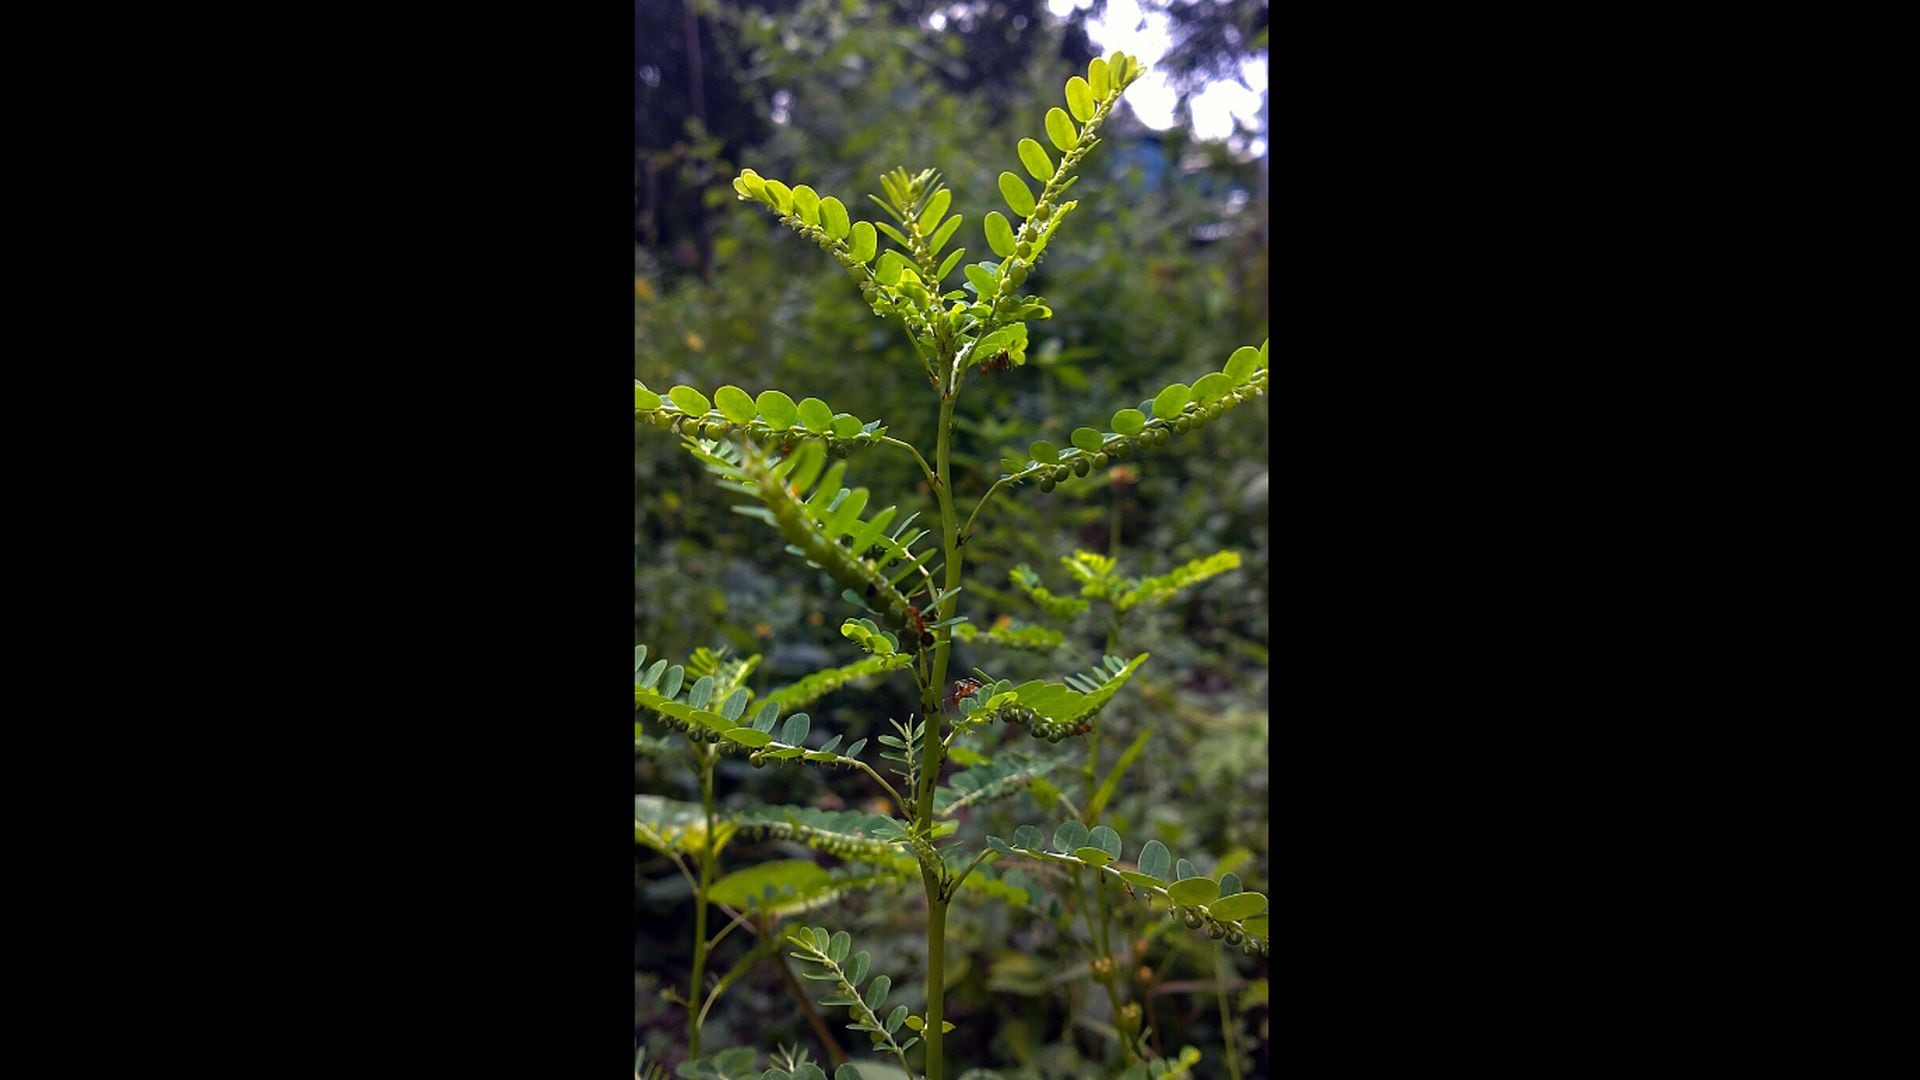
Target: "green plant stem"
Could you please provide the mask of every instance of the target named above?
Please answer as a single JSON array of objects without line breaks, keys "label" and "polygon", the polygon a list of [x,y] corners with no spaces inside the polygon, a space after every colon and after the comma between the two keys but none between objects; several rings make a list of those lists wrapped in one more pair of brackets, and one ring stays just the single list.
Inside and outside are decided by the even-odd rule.
[{"label": "green plant stem", "polygon": [[949,896],[956,894],[963,883],[980,864],[984,860],[996,853],[990,848],[981,850],[975,857],[955,879],[949,889]]},{"label": "green plant stem", "polygon": [[931,487],[936,485],[935,473],[917,449],[910,443],[888,436],[882,436],[879,441],[885,444],[901,447],[909,452],[918,464]]},{"label": "green plant stem", "polygon": [[[927,1080],[943,1080],[944,937],[948,895],[944,868],[937,860],[921,865],[928,901],[926,1002],[925,1067]],[[946,746],[939,730],[941,690],[945,687],[951,651],[952,625],[938,629],[931,683],[921,689],[930,731],[923,741],[922,773],[914,804],[921,830],[931,832],[934,797]],[[946,588],[950,593],[959,587],[963,562],[959,547],[950,476],[951,433],[957,384],[942,394],[935,457],[935,492],[940,509]],[[959,600],[956,592],[941,604],[935,618],[943,622],[952,616]]]},{"label": "green plant stem", "polygon": [[923,1034],[925,1048],[924,1065],[926,1080],[943,1080],[944,937],[947,906],[945,898],[930,897],[927,936],[928,957],[925,993],[927,1002],[926,1025]]},{"label": "green plant stem", "polygon": [[[1094,957],[1089,970],[1108,996],[1115,1030],[1119,1033],[1122,1050],[1127,1064],[1132,1064],[1137,1058],[1122,1018],[1123,1007],[1112,967],[1112,959],[1108,944],[1107,921],[1107,899],[1101,886],[1103,880],[1095,874],[1095,888],[1099,895],[1097,921],[1095,906],[1082,901],[1078,904],[1085,916],[1089,941],[1089,951]],[[1081,876],[1077,868],[1073,870],[1076,901],[1079,897]],[[1107,970],[1101,970],[1103,960]]]},{"label": "green plant stem", "polygon": [[699,878],[696,888],[696,930],[692,977],[689,995],[689,1057],[698,1058],[702,1012],[691,1005],[701,1000],[708,948],[707,935],[707,899],[714,863],[714,815],[713,776],[715,755],[704,749],[699,756],[701,796],[705,813],[706,827],[699,868]]},{"label": "green plant stem", "polygon": [[[1095,884],[1099,900],[1100,926],[1100,945],[1102,952],[1110,962],[1114,962],[1111,940],[1111,929],[1113,922],[1113,912],[1110,899],[1106,892],[1104,876],[1097,876]],[[1123,1007],[1116,1003],[1116,1026],[1122,1034],[1122,1047],[1128,1064],[1132,1064],[1140,1056],[1135,1052],[1139,1029],[1138,1022],[1124,1019]],[[1114,1000],[1118,1003],[1119,995],[1118,987],[1122,976],[1119,965],[1115,962],[1115,969],[1108,975],[1114,986]]]},{"label": "green plant stem", "polygon": [[1226,973],[1223,949],[1217,943],[1214,948],[1219,1002],[1222,1028],[1229,1071],[1232,1080],[1240,1080],[1241,1075],[1239,1067],[1237,1048],[1229,1001],[1226,989]]},{"label": "green plant stem", "polygon": [[906,812],[907,804],[896,790],[890,784],[868,765],[855,759],[843,759],[852,762],[859,770],[865,773],[883,788],[893,800],[898,811],[902,813]]},{"label": "green plant stem", "polygon": [[968,518],[960,534],[962,543],[971,535],[974,520],[980,511],[997,491],[1013,478],[1009,475],[1002,475],[988,490],[982,497]]}]

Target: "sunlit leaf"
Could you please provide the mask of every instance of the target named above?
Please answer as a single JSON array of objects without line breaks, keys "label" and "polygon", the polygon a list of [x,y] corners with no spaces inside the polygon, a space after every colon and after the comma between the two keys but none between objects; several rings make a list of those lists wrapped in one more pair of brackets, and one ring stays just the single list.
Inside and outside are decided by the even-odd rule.
[{"label": "sunlit leaf", "polygon": [[984,231],[990,248],[999,256],[1003,258],[1011,257],[1015,251],[1015,240],[1013,231],[1007,219],[997,211],[989,211],[984,220]]},{"label": "sunlit leaf", "polygon": [[1078,138],[1076,130],[1066,112],[1056,106],[1047,112],[1045,119],[1045,127],[1051,142],[1062,152],[1070,152],[1077,146]]},{"label": "sunlit leaf", "polygon": [[1038,142],[1030,138],[1023,138],[1018,142],[1017,150],[1023,165],[1034,178],[1044,183],[1052,179],[1054,172],[1053,163]]},{"label": "sunlit leaf", "polygon": [[1035,207],[1034,196],[1027,183],[1011,172],[1002,172],[998,179],[999,190],[1010,207],[1022,218],[1031,217]]},{"label": "sunlit leaf", "polygon": [[877,246],[877,237],[873,224],[865,220],[852,224],[849,243],[851,257],[857,262],[865,263],[874,256]]},{"label": "sunlit leaf", "polygon": [[851,225],[849,215],[843,203],[835,197],[829,196],[820,200],[819,209],[822,227],[833,239],[843,239],[848,235]]},{"label": "sunlit leaf", "polygon": [[1095,105],[1092,89],[1086,80],[1076,75],[1070,78],[1066,85],[1065,94],[1069,109],[1074,118],[1084,123],[1092,119],[1095,111]]}]

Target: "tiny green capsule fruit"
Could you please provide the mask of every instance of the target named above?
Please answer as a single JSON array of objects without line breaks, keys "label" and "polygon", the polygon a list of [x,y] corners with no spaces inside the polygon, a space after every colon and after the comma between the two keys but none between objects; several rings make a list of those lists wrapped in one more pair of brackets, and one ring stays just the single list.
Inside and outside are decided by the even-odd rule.
[{"label": "tiny green capsule fruit", "polygon": [[1036,207],[1033,216],[1033,220],[1044,222],[1050,218],[1052,210],[1051,204],[1047,202],[1041,202]]},{"label": "tiny green capsule fruit", "polygon": [[656,411],[650,415],[650,420],[654,427],[665,430],[672,424],[672,417],[663,411]]},{"label": "tiny green capsule fruit", "polygon": [[1039,490],[1043,493],[1051,493],[1055,487],[1055,482],[1048,476],[1042,478],[1039,483]]},{"label": "tiny green capsule fruit", "polygon": [[1253,939],[1247,939],[1241,945],[1244,954],[1250,957],[1258,955],[1259,951]]},{"label": "tiny green capsule fruit", "polygon": [[1056,482],[1065,482],[1069,477],[1071,470],[1067,465],[1054,466],[1053,472],[1053,476]]},{"label": "tiny green capsule fruit", "polygon": [[1196,912],[1191,909],[1187,909],[1185,913],[1184,919],[1186,926],[1190,929],[1196,929],[1202,924],[1202,919]]},{"label": "tiny green capsule fruit", "polygon": [[1016,256],[1021,259],[1026,259],[1030,257],[1032,253],[1031,243],[1023,241],[1016,245]]},{"label": "tiny green capsule fruit", "polygon": [[1009,279],[1015,286],[1023,285],[1029,275],[1025,265],[1017,263],[1014,267],[1010,274]]},{"label": "tiny green capsule fruit", "polygon": [[1191,429],[1191,420],[1186,416],[1181,416],[1174,421],[1173,427],[1175,434],[1185,434]]},{"label": "tiny green capsule fruit", "polygon": [[1104,469],[1108,467],[1110,459],[1107,453],[1102,452],[1095,455],[1093,459],[1093,464],[1095,468]]},{"label": "tiny green capsule fruit", "polygon": [[1208,420],[1218,419],[1224,410],[1221,402],[1216,402],[1206,407],[1205,414]]},{"label": "tiny green capsule fruit", "polygon": [[1226,938],[1228,945],[1233,946],[1238,946],[1242,944],[1245,936],[1241,931],[1236,929],[1227,931]]},{"label": "tiny green capsule fruit", "polygon": [[1208,933],[1212,939],[1219,940],[1225,936],[1225,932],[1219,923],[1209,920]]},{"label": "tiny green capsule fruit", "polygon": [[1091,472],[1092,466],[1091,460],[1084,456],[1080,456],[1074,461],[1072,467],[1075,474],[1082,477],[1086,476]]},{"label": "tiny green capsule fruit", "polygon": [[1131,457],[1133,450],[1133,444],[1129,441],[1122,440],[1112,448],[1112,456],[1117,460],[1126,460]]},{"label": "tiny green capsule fruit", "polygon": [[1154,444],[1163,446],[1170,441],[1171,434],[1167,428],[1162,427],[1155,430],[1153,438]]}]

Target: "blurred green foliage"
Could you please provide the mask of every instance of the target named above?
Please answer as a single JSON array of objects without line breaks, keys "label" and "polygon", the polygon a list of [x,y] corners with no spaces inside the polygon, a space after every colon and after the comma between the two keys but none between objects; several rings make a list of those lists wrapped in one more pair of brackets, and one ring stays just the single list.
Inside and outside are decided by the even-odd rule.
[{"label": "blurred green foliage", "polygon": [[[660,244],[636,246],[635,377],[655,386],[799,387],[916,444],[931,445],[937,408],[899,327],[876,318],[839,270],[803,240],[738,201],[728,182],[743,164],[863,203],[888,168],[939,168],[967,219],[952,244],[989,259],[980,217],[1000,204],[994,177],[1016,165],[1015,142],[1042,132],[1042,114],[1093,50],[1031,3],[1022,31],[936,32],[911,15],[934,6],[813,0],[641,4],[659,35],[636,55],[663,87],[685,74],[686,11],[696,12],[706,117],[693,116],[689,95],[660,95],[647,121],[660,143],[638,149],[685,211]],[[1142,730],[1153,729],[1145,764],[1131,770],[1102,817],[1128,837],[1150,838],[1279,892],[1267,858],[1268,418],[1260,407],[1242,409],[1173,452],[1130,461],[1044,496],[1028,486],[996,497],[967,546],[969,586],[960,607],[976,627],[1049,621],[1008,579],[1014,566],[1031,564],[1061,596],[1075,593],[1058,560],[1078,548],[1118,556],[1132,576],[1160,575],[1229,547],[1243,564],[1166,604],[1131,611],[1119,647],[1155,660],[1110,709],[1101,738],[1105,766]],[[1027,288],[1048,298],[1055,318],[1033,324],[1027,365],[974,380],[964,401],[955,454],[955,494],[966,508],[1037,438],[1067,446],[1071,431],[1139,403],[1169,380],[1216,371],[1236,347],[1268,337],[1266,166],[1172,132],[1156,133],[1119,115],[1074,193],[1083,204]],[[840,586],[765,544],[669,436],[636,430],[634,636],[663,656],[688,656],[701,646],[765,657],[750,682],[758,693],[862,655],[840,635]],[[975,902],[957,911],[950,930],[949,1067],[988,1066],[1006,1077],[1105,1075],[1104,997],[1083,978],[1063,980],[1061,930],[1043,890],[1030,909]],[[691,918],[681,877],[644,851],[636,859],[636,1036],[662,1060],[677,1061],[685,1014],[659,997],[684,976]],[[1145,999],[1164,1053],[1199,1047],[1198,1075],[1225,1075],[1212,944],[1133,912],[1147,985],[1198,985]],[[711,1047],[809,1041],[811,1033],[777,975],[765,972],[736,986],[709,1020]],[[956,643],[955,672],[981,667],[1002,678],[1052,677],[1099,661],[1111,627],[1093,614],[1070,626],[1067,646],[1051,655]],[[892,972],[921,970],[919,923],[894,911],[913,891],[856,896],[833,913]],[[721,800],[751,784],[756,802],[842,807],[870,793],[858,781],[802,769],[755,772],[726,758]],[[850,739],[879,734],[917,709],[910,679],[837,690],[809,708]],[[1069,769],[1015,797],[975,808],[970,835],[1065,818],[1050,791],[1080,792]],[[1244,1063],[1264,1064],[1264,965],[1227,956],[1229,982]],[[903,454],[866,451],[857,458],[860,480],[909,511],[933,508],[918,469]],[[636,758],[636,790],[694,798],[685,768]],[[765,842],[728,848],[730,866],[806,852]]]}]

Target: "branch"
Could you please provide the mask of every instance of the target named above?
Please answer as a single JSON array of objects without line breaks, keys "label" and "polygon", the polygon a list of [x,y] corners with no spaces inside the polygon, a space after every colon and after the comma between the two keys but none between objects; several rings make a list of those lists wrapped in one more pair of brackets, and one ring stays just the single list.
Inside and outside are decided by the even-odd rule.
[{"label": "branch", "polygon": [[1003,475],[985,493],[968,518],[960,533],[959,543],[963,545],[971,533],[974,520],[980,511],[999,488],[1013,480],[1013,475]]},{"label": "branch", "polygon": [[983,849],[961,873],[954,880],[947,893],[949,897],[953,896],[961,885],[979,865],[983,860],[996,853],[990,849]]},{"label": "branch", "polygon": [[918,450],[910,443],[888,436],[883,436],[879,441],[886,444],[898,446],[907,450],[914,458],[922,470],[931,487],[938,487],[938,481],[932,468],[928,464]]}]

